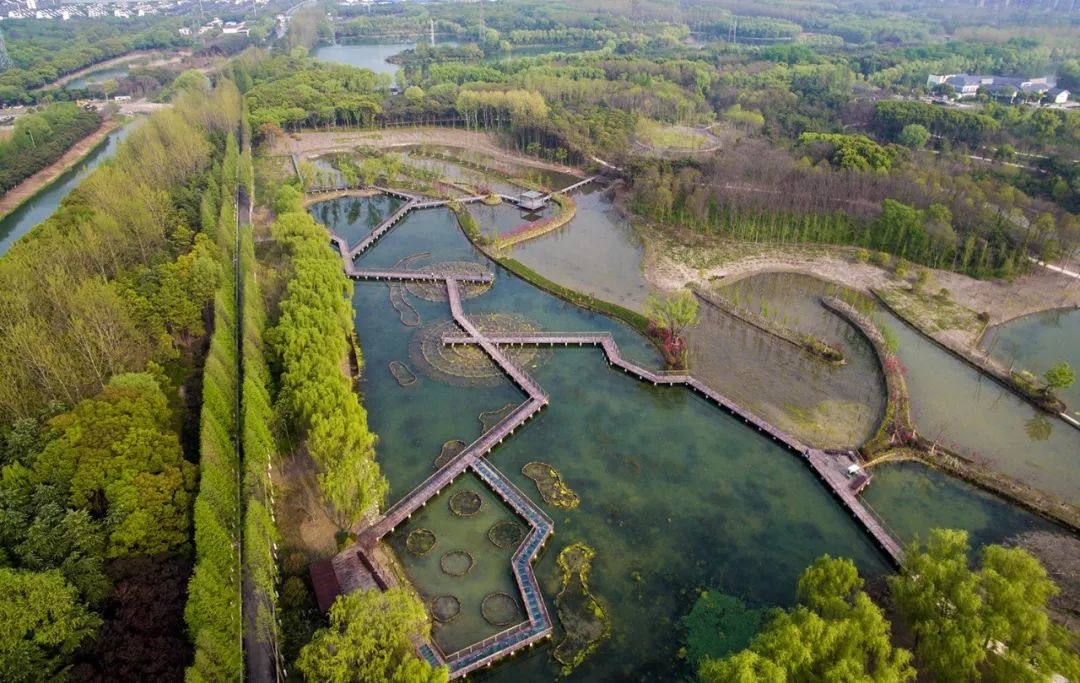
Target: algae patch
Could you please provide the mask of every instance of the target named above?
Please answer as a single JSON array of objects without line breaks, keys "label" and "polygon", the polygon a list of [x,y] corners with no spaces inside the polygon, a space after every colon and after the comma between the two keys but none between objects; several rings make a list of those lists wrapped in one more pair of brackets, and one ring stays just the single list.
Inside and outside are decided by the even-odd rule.
[{"label": "algae patch", "polygon": [[523,466],[522,473],[535,482],[539,491],[545,502],[556,507],[568,509],[576,508],[580,503],[580,497],[563,482],[560,474],[554,467],[546,463],[533,461]]},{"label": "algae patch", "polygon": [[581,543],[575,543],[563,549],[557,559],[562,575],[562,587],[556,599],[558,615],[564,631],[564,638],[554,649],[553,656],[562,666],[562,675],[567,675],[588,657],[610,633],[610,621],[602,606],[589,590],[588,577],[595,551]]}]

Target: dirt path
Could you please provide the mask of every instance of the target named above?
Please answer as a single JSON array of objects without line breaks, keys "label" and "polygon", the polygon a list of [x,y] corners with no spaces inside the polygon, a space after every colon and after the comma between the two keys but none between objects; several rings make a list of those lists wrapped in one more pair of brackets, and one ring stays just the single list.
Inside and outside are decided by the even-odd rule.
[{"label": "dirt path", "polygon": [[579,169],[547,161],[522,154],[499,145],[494,135],[450,128],[436,127],[412,127],[410,128],[370,130],[334,130],[322,132],[307,131],[302,133],[286,136],[275,141],[270,154],[296,154],[308,158],[332,152],[352,151],[356,147],[361,145],[384,149],[421,145],[443,145],[481,152],[499,160],[536,167],[582,177]]},{"label": "dirt path", "polygon": [[79,162],[109,135],[120,123],[115,119],[108,119],[98,129],[78,142],[53,163],[37,172],[0,197],[0,218],[5,217]]}]

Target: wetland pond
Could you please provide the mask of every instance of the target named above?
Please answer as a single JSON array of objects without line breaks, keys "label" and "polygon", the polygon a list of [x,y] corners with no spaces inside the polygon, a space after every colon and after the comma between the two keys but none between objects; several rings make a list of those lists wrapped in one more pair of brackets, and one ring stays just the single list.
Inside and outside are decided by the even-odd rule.
[{"label": "wetland pond", "polygon": [[[714,318],[731,326],[729,315],[704,311],[703,322],[692,334],[693,371],[731,396],[747,403],[782,426],[814,441],[806,426],[798,424],[800,397],[820,395],[819,407],[840,404],[833,410],[808,414],[818,423],[859,426],[860,432],[847,427],[848,444],[859,444],[875,429],[884,400],[877,362],[869,345],[842,320],[819,305],[819,296],[842,293],[842,289],[811,276],[787,273],[767,273],[748,277],[720,290],[730,299],[758,314],[766,312],[770,319],[843,345],[848,364],[841,368],[814,368],[801,363],[788,372],[786,361],[797,350],[773,339],[756,341],[752,348],[765,350],[751,363],[734,356],[732,338],[708,329]],[[875,304],[871,315],[897,335],[899,356],[904,366],[913,420],[921,435],[984,462],[1001,472],[1075,503],[1080,502],[1080,431],[1039,410],[932,342],[894,315]],[[758,399],[744,393],[753,383],[751,376],[736,382],[724,377],[737,372],[758,376]],[[772,386],[790,394],[789,404],[769,405]],[[1045,340],[1032,335],[1031,353],[1050,346]],[[725,358],[715,373],[710,362],[713,355]],[[796,373],[808,373],[813,382],[800,385]],[[1059,328],[1042,327],[1044,335],[1058,334]],[[1069,327],[1060,328],[1062,335],[1071,334]]]},{"label": "wetland pond", "polygon": [[[581,541],[597,550],[589,583],[611,617],[611,637],[569,677],[576,680],[678,679],[691,673],[676,655],[681,643],[677,620],[690,610],[700,588],[735,594],[754,606],[792,605],[798,574],[821,553],[852,557],[866,576],[889,571],[883,555],[798,458],[683,388],[648,386],[608,367],[598,348],[570,348],[516,357],[550,395],[551,405],[490,454],[487,458],[554,519],[556,532],[534,566],[552,617],[561,577],[554,558],[567,545]],[[371,427],[379,436],[378,457],[395,502],[431,473],[446,441],[472,441],[482,433],[482,419],[523,397],[484,356],[440,352],[438,330],[452,324],[441,288],[404,286],[396,293],[384,283],[358,282],[355,288],[356,327],[364,357],[363,393]],[[432,606],[441,597],[460,607],[454,618],[434,626],[435,641],[449,652],[500,630],[482,616],[485,596],[509,592],[520,603],[505,550],[489,541],[490,528],[515,516],[471,474],[444,490],[387,539],[411,581]],[[360,267],[456,262],[494,271],[497,281],[485,291],[469,290],[464,312],[480,324],[552,331],[609,331],[629,358],[656,368],[660,361],[653,346],[635,332],[610,319],[578,309],[535,288],[492,263],[468,242],[448,209],[413,212],[357,261]],[[939,523],[969,523],[987,531],[979,540],[1001,540],[1000,532],[1036,524],[1031,518],[953,481],[897,467],[882,488],[878,511],[885,515],[936,505],[933,496],[947,495],[977,512],[955,517],[898,516],[906,533],[924,532]],[[312,205],[312,215],[353,242],[397,206],[387,199],[344,197]],[[480,680],[549,681],[559,676],[546,644],[476,675]],[[580,499],[580,507],[565,510],[545,504],[521,467],[536,460],[551,464]],[[466,489],[481,495],[480,512],[462,517],[451,510],[450,499]],[[425,528],[436,538],[434,547],[419,556],[406,549],[410,532]],[[464,576],[444,568],[448,552],[465,550],[473,558]],[[908,493],[912,477],[929,476],[935,486]],[[405,363],[417,381],[404,381],[389,368]]]},{"label": "wetland pond", "polygon": [[[1064,361],[1069,363],[1074,370],[1080,372],[1080,309],[1058,309],[1021,317],[990,328],[979,344],[985,350],[989,350],[992,357],[1004,366],[1029,371],[1040,376],[1057,363]],[[1070,388],[1056,392],[1067,405],[1070,413],[1080,415],[1080,382],[1076,382]]]},{"label": "wetland pond", "polygon": [[898,338],[898,354],[905,368],[913,419],[919,431],[924,437],[977,457],[1001,472],[1056,495],[1073,504],[1080,503],[1080,431],[1037,409],[996,382],[956,358],[886,311],[879,311],[878,318],[895,332]]}]

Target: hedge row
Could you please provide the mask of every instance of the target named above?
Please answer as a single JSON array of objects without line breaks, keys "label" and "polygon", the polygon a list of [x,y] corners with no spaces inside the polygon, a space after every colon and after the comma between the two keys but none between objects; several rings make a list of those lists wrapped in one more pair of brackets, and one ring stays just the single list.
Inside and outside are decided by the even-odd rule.
[{"label": "hedge row", "polygon": [[[200,482],[194,508],[196,558],[185,614],[190,636],[195,648],[194,662],[186,671],[186,681],[238,681],[243,678],[242,613],[241,602],[239,460],[236,440],[238,387],[236,273],[232,263],[236,248],[236,193],[238,173],[238,150],[235,136],[229,135],[218,175],[219,203],[207,191],[201,206],[204,228],[214,239],[219,249],[224,276],[215,298],[210,346],[204,370],[200,441]],[[218,220],[209,222],[215,212]]]},{"label": "hedge row", "polygon": [[[243,495],[245,501],[243,545],[244,569],[252,591],[255,636],[259,641],[271,643],[276,653],[279,638],[276,615],[276,588],[278,581],[278,569],[274,553],[279,536],[273,515],[270,470],[278,451],[272,428],[274,416],[270,392],[271,375],[266,358],[264,341],[267,325],[267,313],[256,277],[253,231],[248,226],[240,234],[240,259],[242,315],[242,407]],[[240,179],[249,197],[253,196],[250,147],[241,156]]]}]

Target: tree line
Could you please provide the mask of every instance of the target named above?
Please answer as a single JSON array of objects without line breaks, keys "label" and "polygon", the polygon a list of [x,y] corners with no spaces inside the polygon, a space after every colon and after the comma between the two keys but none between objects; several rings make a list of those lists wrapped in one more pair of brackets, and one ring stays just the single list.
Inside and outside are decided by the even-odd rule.
[{"label": "tree line", "polygon": [[102,124],[102,117],[98,112],[79,109],[74,104],[58,103],[45,107],[38,111],[25,114],[16,119],[11,136],[0,142],[0,193],[5,193],[33,174],[53,163],[77,142],[96,130]]},{"label": "tree line", "polygon": [[238,316],[236,292],[238,274],[232,264],[236,258],[238,168],[240,161],[235,133],[229,131],[218,173],[217,196],[205,195],[200,209],[206,221],[202,230],[213,237],[219,252],[223,275],[214,297],[210,343],[203,367],[199,443],[199,485],[193,508],[195,551],[195,565],[189,585],[185,618],[194,648],[194,660],[185,677],[188,681],[242,680],[243,674],[241,567],[241,540],[240,453],[237,447],[238,423],[239,361],[237,339]]},{"label": "tree line", "polygon": [[0,74],[0,105],[29,104],[37,95],[32,91],[63,76],[89,66],[136,50],[179,48],[190,44],[190,39],[179,35],[177,29],[183,23],[176,18],[152,17],[135,19],[73,19],[65,22],[30,20],[7,20],[4,25],[5,43],[16,66]]},{"label": "tree line", "polygon": [[121,145],[116,160],[98,167],[48,221],[17,242],[0,261],[0,280],[3,284],[1,365],[7,389],[0,404],[4,425],[0,430],[0,584],[0,610],[8,627],[0,639],[0,676],[6,680],[179,680],[192,655],[182,621],[192,552],[192,507],[199,479],[196,440],[184,438],[200,409],[199,367],[206,328],[203,316],[222,280],[220,247],[201,230],[200,197],[217,197],[219,189],[209,167],[224,154],[228,129],[239,121],[239,96],[225,84],[213,89],[205,81],[177,95],[173,109],[153,115]]},{"label": "tree line", "polygon": [[[341,372],[341,364],[353,352],[354,320],[350,299],[353,284],[344,274],[340,257],[327,247],[327,232],[302,210],[299,192],[290,186],[282,186],[275,198],[276,220],[271,230],[275,240],[285,248],[290,260],[290,271],[277,322],[268,334],[280,375],[278,410],[283,423],[292,426],[290,437],[305,439],[307,450],[317,467],[320,492],[331,515],[341,529],[350,529],[367,511],[384,503],[388,486],[374,459],[376,437],[368,428],[366,414],[348,376]],[[362,363],[358,352],[354,352],[358,366]]]}]

